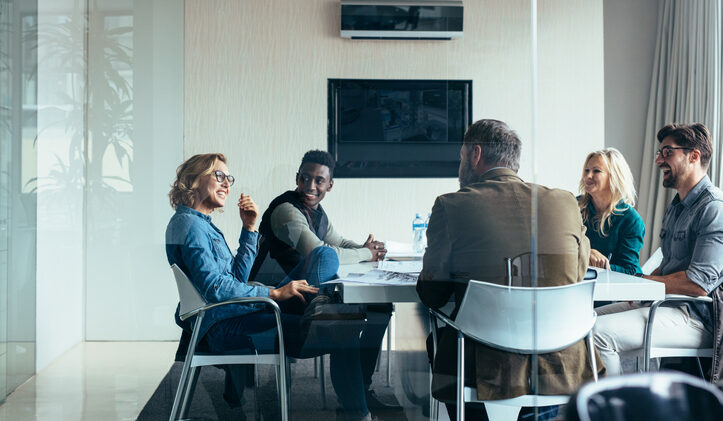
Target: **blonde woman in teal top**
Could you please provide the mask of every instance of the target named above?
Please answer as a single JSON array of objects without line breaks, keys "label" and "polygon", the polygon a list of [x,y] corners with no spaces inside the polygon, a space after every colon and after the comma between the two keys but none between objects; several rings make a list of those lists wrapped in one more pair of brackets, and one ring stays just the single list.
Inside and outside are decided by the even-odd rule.
[{"label": "blonde woman in teal top", "polygon": [[641,273],[639,252],[643,245],[645,227],[641,218],[634,208],[636,195],[632,173],[622,154],[615,147],[589,153],[585,161],[579,187],[581,195],[578,199],[583,221],[588,230],[586,234],[590,241],[591,249],[589,265],[602,268],[609,268],[614,271],[630,274]]}]

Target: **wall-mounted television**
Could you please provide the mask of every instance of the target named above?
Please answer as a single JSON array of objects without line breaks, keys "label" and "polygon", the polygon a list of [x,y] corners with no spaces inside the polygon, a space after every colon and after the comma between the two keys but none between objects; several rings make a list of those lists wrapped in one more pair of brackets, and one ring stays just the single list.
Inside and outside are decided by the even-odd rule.
[{"label": "wall-mounted television", "polygon": [[400,80],[378,79],[328,79],[328,149],[338,162],[334,176],[342,178],[407,177],[456,177],[459,163],[459,152],[463,136],[472,119],[472,80]]}]

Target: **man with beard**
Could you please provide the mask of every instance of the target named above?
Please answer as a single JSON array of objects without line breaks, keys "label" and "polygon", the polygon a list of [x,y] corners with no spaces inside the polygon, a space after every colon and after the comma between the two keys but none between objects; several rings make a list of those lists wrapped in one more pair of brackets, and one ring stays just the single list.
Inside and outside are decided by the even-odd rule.
[{"label": "man with beard", "polygon": [[[711,136],[703,124],[668,124],[656,134],[661,147],[656,151],[655,162],[662,172],[664,187],[678,191],[664,215],[660,235],[663,258],[659,267],[645,278],[665,283],[666,294],[679,294],[691,296],[711,296],[715,303],[692,303],[674,307],[661,307],[657,310],[652,334],[654,346],[664,347],[707,348],[713,346],[715,356],[711,376],[713,383],[721,380],[721,351],[723,312],[723,192],[712,184],[706,173],[713,151]],[[598,316],[595,329],[595,342],[610,374],[621,374],[619,352],[642,350],[644,329],[649,311],[648,304],[623,302],[597,308]]]},{"label": "man with beard", "polygon": [[[536,238],[538,261],[541,269],[536,280],[538,286],[562,285],[582,281],[587,268],[590,248],[576,198],[569,192],[524,182],[518,175],[521,143],[516,133],[503,122],[496,120],[480,120],[471,125],[464,136],[459,169],[460,191],[440,196],[436,199],[429,222],[427,234],[428,244],[417,286],[419,297],[424,304],[435,309],[445,305],[453,295],[456,305],[452,315],[456,314],[470,279],[507,285],[505,260],[531,251]],[[476,388],[479,400],[496,400],[516,397],[530,393],[530,356],[497,350],[469,340],[465,349],[465,385]],[[539,394],[571,394],[585,381],[594,378],[584,340],[564,350],[539,356]],[[440,400],[452,403],[456,396],[456,333],[451,329],[441,329],[433,370],[433,395]],[[484,407],[469,405],[470,419],[484,419]],[[555,416],[557,406],[542,411],[542,420]],[[455,406],[447,403],[450,418],[455,416]],[[536,196],[538,210],[533,214],[533,200]],[[428,351],[432,343],[428,339]]]},{"label": "man with beard", "polygon": [[[344,238],[336,232],[320,203],[333,186],[334,159],[328,152],[317,150],[310,150],[303,157],[296,177],[297,189],[287,191],[274,199],[264,213],[259,228],[261,234],[260,249],[252,270],[251,278],[255,275],[268,253],[277,261],[287,275],[317,247],[326,246],[336,251],[339,263],[344,264],[382,260],[387,252],[383,243],[375,240],[371,233],[363,245]],[[366,390],[365,401],[358,405],[367,408],[375,415],[387,411],[397,411],[403,409],[397,405],[388,405],[380,401],[371,387],[373,373],[383,337],[390,319],[392,308],[391,304],[371,304],[365,307],[366,320],[360,336],[360,353],[363,381]]]}]

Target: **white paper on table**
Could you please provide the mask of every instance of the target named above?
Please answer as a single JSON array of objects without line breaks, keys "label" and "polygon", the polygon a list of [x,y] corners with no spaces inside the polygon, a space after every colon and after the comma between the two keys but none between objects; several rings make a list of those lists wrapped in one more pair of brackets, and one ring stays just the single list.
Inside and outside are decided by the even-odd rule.
[{"label": "white paper on table", "polygon": [[416,284],[418,276],[416,273],[403,273],[374,269],[361,276],[355,277],[351,277],[347,279],[337,279],[326,283],[343,282],[349,282],[369,284],[388,285],[403,285]]},{"label": "white paper on table", "polygon": [[422,269],[422,260],[399,261],[395,261],[385,260],[383,263],[383,270],[388,271],[403,273],[412,273],[419,274]]},{"label": "white paper on table", "polygon": [[404,258],[420,258],[423,256],[423,252],[418,252],[414,251],[411,243],[407,243],[392,241],[385,242],[385,247],[387,250],[386,257],[387,259]]}]

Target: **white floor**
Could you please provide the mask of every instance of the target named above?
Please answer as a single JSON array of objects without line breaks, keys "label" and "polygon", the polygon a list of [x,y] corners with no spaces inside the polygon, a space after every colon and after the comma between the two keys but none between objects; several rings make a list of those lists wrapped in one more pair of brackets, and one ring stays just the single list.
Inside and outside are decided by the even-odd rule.
[{"label": "white floor", "polygon": [[0,407],[0,421],[50,420],[57,421],[71,420],[75,421],[92,420],[135,420],[149,398],[172,364],[177,342],[86,342],[77,345],[12,393]]}]

